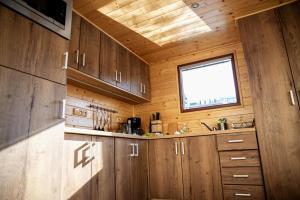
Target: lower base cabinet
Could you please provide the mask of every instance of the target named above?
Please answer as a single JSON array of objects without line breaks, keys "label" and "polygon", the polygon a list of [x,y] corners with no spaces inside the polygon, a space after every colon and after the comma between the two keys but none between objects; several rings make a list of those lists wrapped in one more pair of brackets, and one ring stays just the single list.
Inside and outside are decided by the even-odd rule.
[{"label": "lower base cabinet", "polygon": [[222,188],[220,170],[219,158],[217,149],[215,136],[201,136],[197,137],[152,140],[149,144],[149,159],[150,175],[149,179],[150,185],[150,199],[180,199],[190,200],[213,199],[215,200],[222,199]]},{"label": "lower base cabinet", "polygon": [[64,143],[64,157],[63,180],[63,188],[62,199],[91,200],[115,200],[114,163],[114,138],[84,135],[70,134],[65,134]]},{"label": "lower base cabinet", "polygon": [[148,140],[142,140],[119,138],[115,138],[115,161],[116,195],[116,200],[148,200]]}]

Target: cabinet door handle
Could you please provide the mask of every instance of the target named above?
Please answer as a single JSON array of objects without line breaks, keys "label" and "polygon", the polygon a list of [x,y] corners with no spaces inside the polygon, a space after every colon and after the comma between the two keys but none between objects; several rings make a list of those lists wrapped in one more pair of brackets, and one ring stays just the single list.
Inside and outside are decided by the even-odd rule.
[{"label": "cabinet door handle", "polygon": [[178,145],[176,141],[175,144],[175,154],[178,155]]},{"label": "cabinet door handle", "polygon": [[183,156],[185,153],[185,149],[184,142],[181,142],[181,150]]},{"label": "cabinet door handle", "polygon": [[86,61],[86,55],[87,54],[83,53],[82,60],[82,67],[85,67]]},{"label": "cabinet door handle", "polygon": [[130,157],[134,157],[135,155],[135,147],[134,149],[135,145],[136,144],[130,143],[131,148],[131,152]]},{"label": "cabinet door handle", "polygon": [[79,53],[80,53],[78,49],[76,51],[76,64],[79,64]]},{"label": "cabinet door handle", "polygon": [[119,81],[121,84],[122,80],[122,74],[123,73],[119,72],[119,75],[120,79]]},{"label": "cabinet door handle", "polygon": [[246,160],[246,157],[231,157],[231,160]]},{"label": "cabinet door handle", "polygon": [[233,178],[248,178],[250,176],[248,175],[233,175]]},{"label": "cabinet door handle", "polygon": [[119,71],[115,70],[115,81],[118,82],[118,72]]},{"label": "cabinet door handle", "polygon": [[135,144],[136,150],[135,156],[138,157],[139,155],[139,144],[135,143],[137,144]]},{"label": "cabinet door handle", "polygon": [[294,107],[296,105],[293,92],[292,90],[289,91],[291,102],[291,103]]},{"label": "cabinet door handle", "polygon": [[238,140],[228,140],[228,143],[241,143],[245,141],[241,139],[240,139]]},{"label": "cabinet door handle", "polygon": [[146,94],[146,90],[145,83],[143,86],[144,90],[143,88],[143,93]]},{"label": "cabinet door handle", "polygon": [[65,69],[69,68],[68,67],[68,58],[69,54],[70,53],[66,52],[64,54],[64,64],[62,68]]},{"label": "cabinet door handle", "polygon": [[140,83],[140,92],[143,93],[143,85],[144,84]]},{"label": "cabinet door handle", "polygon": [[59,117],[61,119],[65,119],[65,111],[66,103],[66,99],[64,99],[60,101]]},{"label": "cabinet door handle", "polygon": [[248,193],[235,193],[235,196],[250,197],[252,195]]}]

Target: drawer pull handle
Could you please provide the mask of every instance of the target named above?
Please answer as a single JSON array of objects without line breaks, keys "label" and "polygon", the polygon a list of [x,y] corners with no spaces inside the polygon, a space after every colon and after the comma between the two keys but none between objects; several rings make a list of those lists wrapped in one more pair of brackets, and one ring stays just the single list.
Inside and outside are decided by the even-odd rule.
[{"label": "drawer pull handle", "polygon": [[248,193],[235,193],[235,196],[238,196],[249,197],[252,195]]},{"label": "drawer pull handle", "polygon": [[248,175],[233,175],[234,178],[248,178],[250,176]]},{"label": "drawer pull handle", "polygon": [[246,157],[231,157],[231,160],[246,160]]},{"label": "drawer pull handle", "polygon": [[239,140],[228,140],[228,143],[241,143],[245,141],[241,139]]}]

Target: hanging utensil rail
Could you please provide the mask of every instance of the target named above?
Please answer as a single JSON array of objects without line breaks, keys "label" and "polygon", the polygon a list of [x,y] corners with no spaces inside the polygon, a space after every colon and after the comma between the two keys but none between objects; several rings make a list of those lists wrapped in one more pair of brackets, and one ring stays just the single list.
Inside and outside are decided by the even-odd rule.
[{"label": "hanging utensil rail", "polygon": [[92,104],[91,104],[87,107],[92,108],[94,108],[95,109],[104,111],[114,113],[118,113],[118,111],[112,109],[104,108],[104,107]]}]

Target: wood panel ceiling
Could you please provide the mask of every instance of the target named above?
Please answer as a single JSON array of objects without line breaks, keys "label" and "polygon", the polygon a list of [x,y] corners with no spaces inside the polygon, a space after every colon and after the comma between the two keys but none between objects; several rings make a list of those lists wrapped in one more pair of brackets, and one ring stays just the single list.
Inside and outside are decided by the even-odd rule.
[{"label": "wood panel ceiling", "polygon": [[[235,22],[235,18],[273,7],[293,1],[294,0],[74,0],[74,9],[81,15],[85,17],[111,36],[141,57],[149,63],[154,63],[165,60],[169,60],[175,57],[223,45],[235,43],[239,41],[239,36]],[[198,3],[199,7],[195,8],[190,7],[194,3]]]}]

